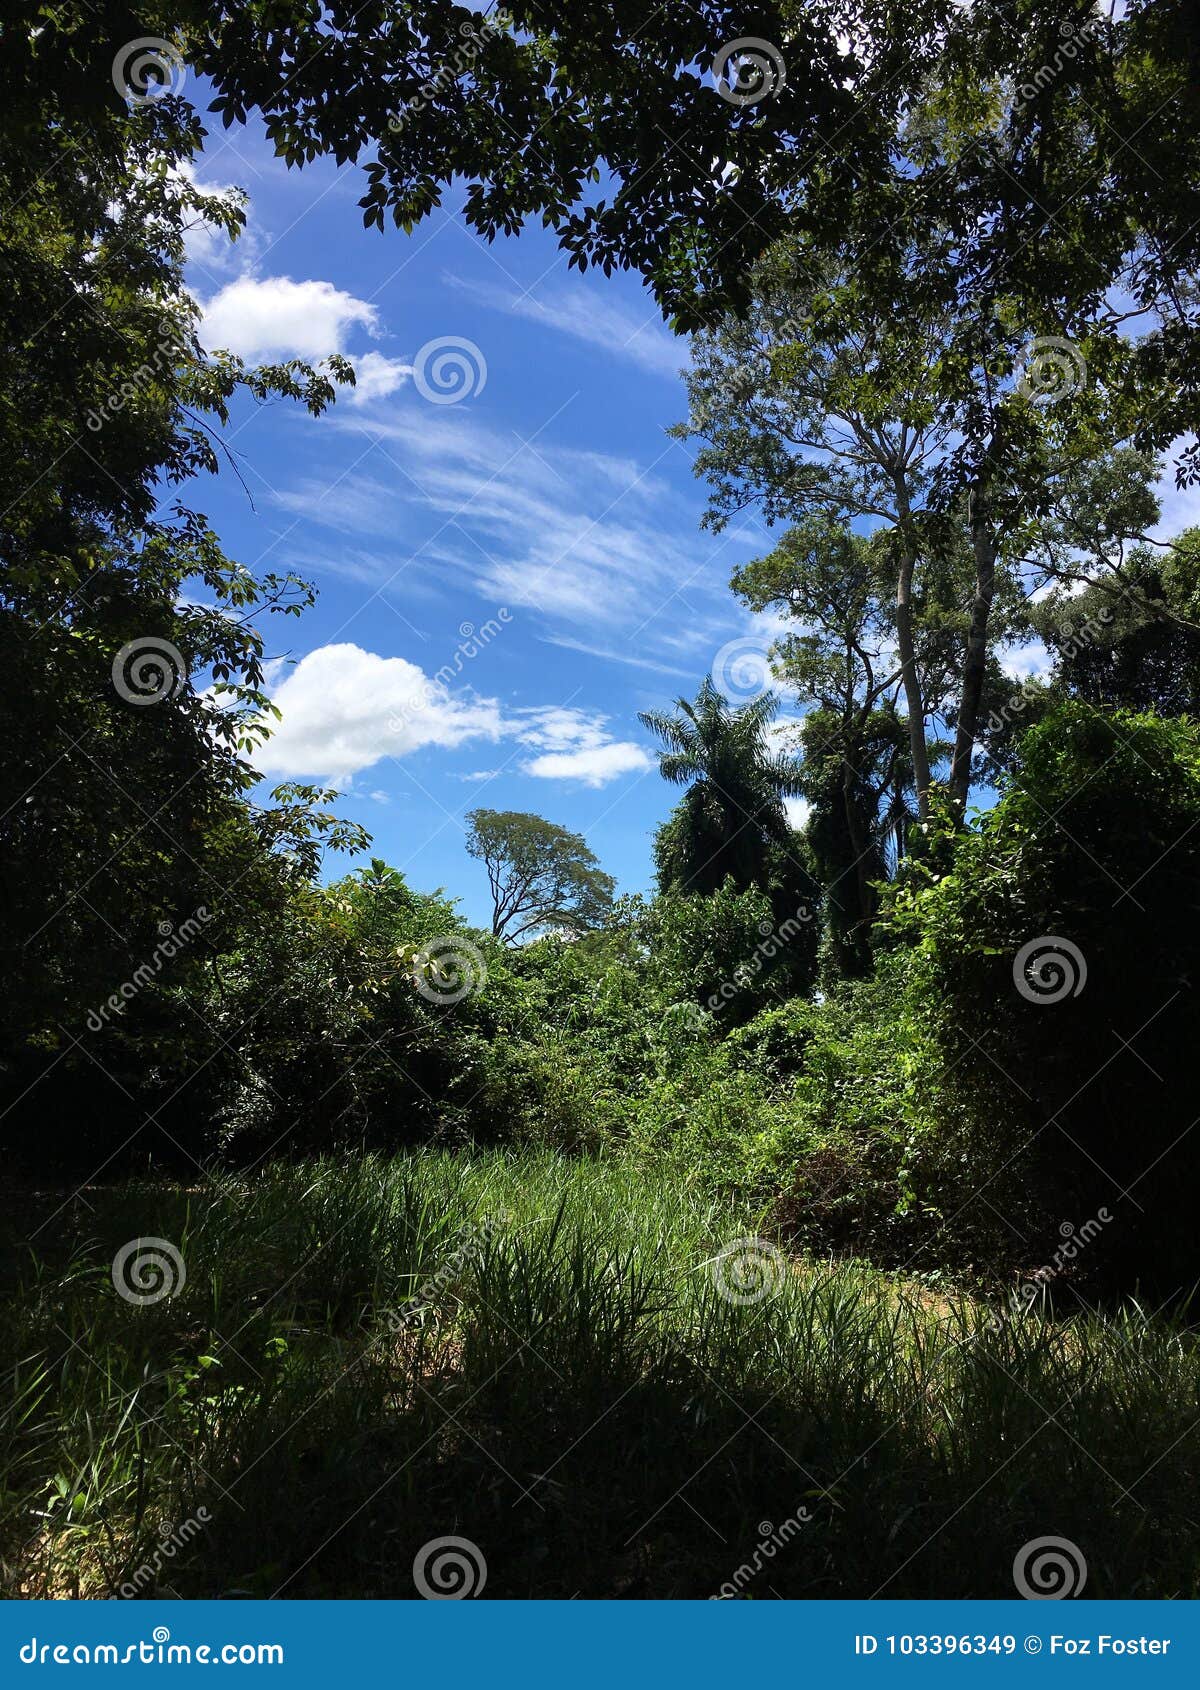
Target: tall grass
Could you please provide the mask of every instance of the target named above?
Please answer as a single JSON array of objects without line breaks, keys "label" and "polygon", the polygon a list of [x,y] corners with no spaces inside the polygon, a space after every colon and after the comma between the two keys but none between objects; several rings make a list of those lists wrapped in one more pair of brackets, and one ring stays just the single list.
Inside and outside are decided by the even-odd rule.
[{"label": "tall grass", "polygon": [[[751,1218],[694,1187],[666,1185],[630,1159],[569,1161],[550,1154],[426,1155],[285,1167],[191,1191],[135,1183],[88,1195],[94,1210],[65,1247],[13,1256],[0,1314],[6,1389],[0,1415],[0,1547],[6,1591],[38,1595],[414,1596],[413,1557],[431,1538],[467,1536],[487,1559],[487,1596],[707,1597],[749,1565],[737,1588],[750,1596],[1013,1596],[1013,1555],[1033,1537],[1066,1536],[1087,1557],[1087,1596],[1192,1596],[1200,1592],[1199,1361],[1187,1326],[1139,1310],[1052,1320],[1040,1309],[1002,1320],[969,1299],[934,1295],[858,1264],[792,1263],[763,1300],[738,1304],[723,1295],[714,1261],[723,1246],[752,1230]],[[140,1308],[119,1297],[110,1277],[114,1253],[132,1238],[168,1238],[181,1252],[187,1279],[173,1296]],[[800,1509],[808,1518],[768,1557],[755,1547]]]}]

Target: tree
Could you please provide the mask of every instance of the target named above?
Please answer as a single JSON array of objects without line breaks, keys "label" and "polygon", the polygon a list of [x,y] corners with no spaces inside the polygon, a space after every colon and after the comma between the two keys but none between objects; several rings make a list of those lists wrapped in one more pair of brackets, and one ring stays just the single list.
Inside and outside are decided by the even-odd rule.
[{"label": "tree", "polygon": [[794,843],[783,800],[799,793],[799,771],[794,759],[771,749],[767,732],[778,711],[778,700],[770,693],[733,709],[708,676],[693,702],[679,698],[675,714],[642,712],[639,720],[665,743],[659,755],[660,771],[669,782],[689,787],[684,799],[659,833],[656,848],[660,887],[690,893],[711,893],[731,877],[737,890],[766,886],[773,851],[789,851]]},{"label": "tree", "polygon": [[[847,568],[851,602],[862,602],[861,560],[828,538],[841,527],[867,528],[891,575],[891,602],[884,607],[880,576],[871,584],[895,648],[894,673],[901,683],[920,815],[927,815],[931,775],[928,736],[946,722],[955,728],[947,781],[958,815],[964,816],[975,762],[984,684],[994,647],[1024,624],[1024,597],[1038,578],[1070,571],[1089,536],[1128,537],[1153,518],[1152,459],[1119,444],[1135,425],[1125,392],[1079,381],[1068,359],[1068,389],[1044,405],[1008,327],[982,329],[955,297],[954,253],[944,229],[929,219],[915,223],[881,279],[864,280],[853,262],[838,271],[787,243],[767,256],[755,274],[751,311],[693,339],[697,354],[689,381],[689,421],[675,432],[703,442],[694,466],[712,488],[706,524],[718,530],[747,505],[759,505],[767,519],[801,522],[766,572],[791,566],[802,605],[830,603],[829,574]],[[818,555],[810,585],[799,563],[815,545]],[[1106,562],[1101,544],[1093,564]]]},{"label": "tree", "polygon": [[534,814],[477,809],[469,813],[468,853],[485,863],[493,902],[492,933],[512,943],[528,934],[559,928],[576,935],[602,924],[612,904],[615,881],[602,870],[583,837]]},{"label": "tree", "polygon": [[[772,552],[737,569],[731,582],[736,593],[756,612],[770,611],[785,619],[785,631],[772,648],[776,671],[809,707],[798,734],[799,790],[811,808],[804,832],[824,894],[834,965],[839,974],[856,975],[870,968],[870,930],[879,905],[877,887],[906,849],[916,796],[907,723],[898,713],[900,682],[894,659],[894,616],[890,593],[891,565],[885,547],[821,513],[790,529]],[[923,632],[916,651],[922,696],[935,709],[944,696],[947,640],[936,628]],[[932,743],[928,751],[936,766],[939,748]]]},{"label": "tree", "polygon": [[1197,1163],[1193,1075],[1198,1016],[1193,976],[1200,935],[1200,732],[1193,722],[1119,710],[1104,713],[1069,700],[1020,738],[1018,766],[977,828],[952,837],[931,857],[936,869],[917,863],[896,900],[926,982],[925,1017],[943,1055],[931,1088],[945,1133],[964,1117],[1005,1135],[1041,1195],[1050,1238],[1108,1206],[1114,1220],[1094,1254],[1121,1291],[1140,1283],[1163,1296],[1194,1284],[1197,1272],[1196,1230],[1191,1218]]},{"label": "tree", "polygon": [[[296,362],[253,370],[227,354],[206,355],[196,338],[200,311],[183,286],[184,233],[199,222],[234,236],[244,217],[234,201],[197,189],[190,173],[204,133],[192,109],[179,97],[125,102],[113,88],[113,46],[153,32],[133,10],[109,7],[104,22],[119,30],[103,50],[84,9],[69,3],[26,31],[5,27],[0,53],[15,79],[0,122],[0,228],[5,286],[0,292],[5,358],[0,423],[0,650],[7,678],[0,728],[7,750],[0,802],[3,900],[0,1053],[6,1094],[26,1099],[6,1130],[31,1136],[49,1112],[72,1125],[86,1114],[99,1148],[132,1139],[144,1122],[140,1101],[183,1087],[214,1050],[203,1022],[188,1012],[166,1026],[169,993],[192,984],[257,921],[271,922],[299,880],[315,872],[324,846],[359,847],[366,836],[330,815],[327,794],[292,786],[263,804],[247,800],[258,779],[248,759],[267,731],[272,709],[265,690],[266,620],[300,614],[313,592],[293,575],[256,576],[229,556],[183,489],[220,464],[222,428],[235,405],[286,396],[318,415],[352,373],[340,358],[318,371]],[[111,998],[136,988],[137,998],[106,1014]],[[192,1098],[171,1110],[177,1132]]]},{"label": "tree", "polygon": [[1060,590],[1042,600],[1034,609],[1033,624],[1055,660],[1051,680],[1056,687],[1097,707],[1117,706],[1169,716],[1200,714],[1200,529],[1189,529],[1165,547],[1135,546],[1117,574],[1086,585],[1082,591]]}]

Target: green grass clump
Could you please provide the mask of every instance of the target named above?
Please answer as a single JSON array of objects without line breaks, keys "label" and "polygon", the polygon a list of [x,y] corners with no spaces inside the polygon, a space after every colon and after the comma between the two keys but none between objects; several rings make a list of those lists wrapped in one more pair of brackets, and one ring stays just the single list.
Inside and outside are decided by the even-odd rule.
[{"label": "green grass clump", "polygon": [[[7,1593],[413,1597],[413,1557],[431,1538],[466,1536],[486,1557],[488,1597],[708,1597],[752,1565],[736,1589],[751,1597],[1010,1597],[1014,1554],[1034,1537],[1068,1537],[1088,1560],[1087,1596],[1194,1596],[1200,1593],[1197,1462],[1200,1362],[1187,1327],[1137,1309],[1056,1320],[1037,1307],[1011,1317],[854,1263],[784,1262],[773,1295],[740,1304],[722,1295],[720,1250],[755,1230],[752,1216],[683,1179],[671,1183],[628,1156],[602,1160],[496,1152],[477,1156],[437,1153],[280,1167],[190,1191],[137,1182],[87,1194],[91,1210],[61,1252],[21,1252],[10,1252],[0,1325],[7,1379],[0,1419],[0,1550]],[[187,1278],[173,1296],[140,1308],[119,1297],[110,1276],[115,1251],[134,1238],[166,1238],[180,1250]],[[755,1547],[802,1508],[808,1519],[767,1557]]]}]

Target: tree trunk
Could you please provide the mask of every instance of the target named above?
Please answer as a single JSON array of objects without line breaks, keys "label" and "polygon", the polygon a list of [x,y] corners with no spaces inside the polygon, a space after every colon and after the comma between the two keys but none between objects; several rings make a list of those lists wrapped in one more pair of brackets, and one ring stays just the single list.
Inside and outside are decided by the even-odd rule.
[{"label": "tree trunk", "polygon": [[907,484],[901,472],[894,479],[898,513],[901,556],[896,595],[897,649],[906,704],[911,755],[920,819],[926,820],[931,780],[925,734],[924,707],[915,655],[912,618],[912,585],[917,553],[911,533],[910,513]]},{"label": "tree trunk", "polygon": [[969,524],[975,559],[976,584],[969,623],[950,782],[951,797],[956,814],[961,821],[965,812],[970,786],[972,760],[986,665],[988,627],[995,586],[995,564],[998,547],[996,537],[988,522],[985,496],[979,484],[970,491]]}]

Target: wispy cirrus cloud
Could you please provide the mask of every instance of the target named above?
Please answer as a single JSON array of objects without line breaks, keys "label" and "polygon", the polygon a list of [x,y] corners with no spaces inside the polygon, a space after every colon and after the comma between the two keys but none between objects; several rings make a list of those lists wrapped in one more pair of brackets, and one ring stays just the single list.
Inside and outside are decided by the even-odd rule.
[{"label": "wispy cirrus cloud", "polygon": [[663,323],[661,313],[649,294],[636,306],[616,298],[610,289],[603,291],[578,282],[525,292],[504,285],[468,280],[448,273],[443,280],[450,286],[485,307],[514,315],[602,350],[607,356],[626,359],[649,373],[675,380],[690,361],[688,341],[671,333]]},{"label": "wispy cirrus cloud", "polygon": [[[414,533],[421,512],[434,519],[433,531],[397,558],[394,573],[436,568],[443,579],[476,589],[497,602],[524,606],[554,621],[592,630],[599,624],[640,630],[681,592],[724,598],[724,582],[696,557],[700,543],[676,537],[695,517],[681,508],[653,464],[545,443],[490,428],[462,412],[391,406],[379,414],[352,413],[332,418],[332,427],[375,442],[370,468],[327,490],[313,477],[276,494],[277,504],[345,533]],[[677,630],[678,616],[664,617],[664,632]]]}]

